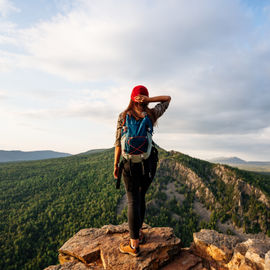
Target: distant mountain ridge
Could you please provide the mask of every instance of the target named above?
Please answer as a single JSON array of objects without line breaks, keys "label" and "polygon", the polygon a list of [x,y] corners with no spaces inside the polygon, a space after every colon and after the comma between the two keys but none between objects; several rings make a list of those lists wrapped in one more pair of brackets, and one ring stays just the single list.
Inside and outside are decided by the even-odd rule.
[{"label": "distant mountain ridge", "polygon": [[214,158],[209,160],[209,161],[214,163],[229,164],[245,164],[248,162],[244,160],[237,157],[217,157],[219,158]]},{"label": "distant mountain ridge", "polygon": [[209,160],[209,162],[225,164],[244,164],[261,165],[270,165],[270,161],[246,161],[240,158],[236,157],[217,157],[219,158],[214,158]]},{"label": "distant mountain ridge", "polygon": [[85,152],[79,153],[78,155],[93,154],[101,152],[108,150],[109,149],[101,148],[99,149],[92,149]]},{"label": "distant mountain ridge", "polygon": [[72,155],[68,153],[58,152],[50,150],[30,151],[11,150],[11,151],[4,150],[0,150],[0,162],[12,162],[19,161],[36,160],[40,160],[44,159],[55,158],[71,156]]},{"label": "distant mountain ridge", "polygon": [[209,162],[229,165],[243,170],[260,172],[261,173],[270,174],[270,161],[246,161],[237,157],[220,157],[218,158],[210,159]]}]

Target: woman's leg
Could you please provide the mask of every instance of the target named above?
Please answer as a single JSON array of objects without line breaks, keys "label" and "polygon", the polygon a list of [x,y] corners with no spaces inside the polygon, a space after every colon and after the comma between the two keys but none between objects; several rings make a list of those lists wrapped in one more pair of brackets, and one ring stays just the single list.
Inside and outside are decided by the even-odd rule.
[{"label": "woman's leg", "polygon": [[127,192],[128,204],[128,221],[130,234],[130,238],[133,239],[138,239],[139,237],[139,231],[141,222],[140,207],[140,195],[138,190],[134,191],[129,191]]},{"label": "woman's leg", "polygon": [[141,228],[144,221],[146,208],[145,196],[148,189],[151,183],[151,181],[149,180],[147,181],[145,181],[142,185],[139,190],[140,196],[139,194],[140,202],[140,228]]},{"label": "woman's leg", "polygon": [[140,211],[141,207],[140,205],[141,199],[141,195],[139,191],[139,183],[138,178],[140,177],[140,173],[141,171],[136,164],[134,167],[132,171],[132,175],[130,175],[129,165],[128,161],[124,166],[123,176],[128,202],[128,220],[130,236],[132,245],[136,247],[139,245],[139,231],[141,223],[141,215]]}]

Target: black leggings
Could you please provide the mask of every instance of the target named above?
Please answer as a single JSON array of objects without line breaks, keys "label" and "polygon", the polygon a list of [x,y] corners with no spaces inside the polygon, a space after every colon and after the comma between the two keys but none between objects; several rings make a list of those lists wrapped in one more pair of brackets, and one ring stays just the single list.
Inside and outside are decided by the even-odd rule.
[{"label": "black leggings", "polygon": [[144,165],[144,170],[141,163],[131,163],[127,161],[124,164],[123,173],[123,177],[128,200],[128,221],[130,236],[130,238],[135,239],[139,239],[139,231],[142,226],[144,220],[146,207],[145,206],[145,195],[150,185],[152,180],[150,178],[143,174],[143,170],[147,173],[147,165]]}]

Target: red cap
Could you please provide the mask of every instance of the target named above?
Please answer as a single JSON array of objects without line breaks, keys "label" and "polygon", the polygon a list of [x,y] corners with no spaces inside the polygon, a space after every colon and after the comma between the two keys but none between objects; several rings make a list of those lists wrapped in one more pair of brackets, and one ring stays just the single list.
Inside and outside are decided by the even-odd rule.
[{"label": "red cap", "polygon": [[149,95],[148,91],[146,87],[142,85],[137,85],[139,86],[135,86],[132,91],[131,95],[131,99],[135,102],[136,102],[135,99],[136,96],[140,95],[144,95],[149,97]]}]

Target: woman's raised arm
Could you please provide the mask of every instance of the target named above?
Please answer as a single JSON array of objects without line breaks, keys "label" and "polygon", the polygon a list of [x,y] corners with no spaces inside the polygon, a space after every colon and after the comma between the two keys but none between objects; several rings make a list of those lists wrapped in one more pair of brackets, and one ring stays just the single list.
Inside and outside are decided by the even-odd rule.
[{"label": "woman's raised arm", "polygon": [[148,97],[144,95],[139,95],[135,97],[136,102],[168,102],[166,101],[170,102],[171,98],[170,96],[162,96]]}]

